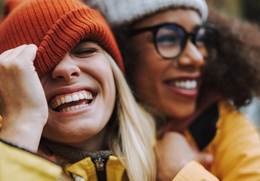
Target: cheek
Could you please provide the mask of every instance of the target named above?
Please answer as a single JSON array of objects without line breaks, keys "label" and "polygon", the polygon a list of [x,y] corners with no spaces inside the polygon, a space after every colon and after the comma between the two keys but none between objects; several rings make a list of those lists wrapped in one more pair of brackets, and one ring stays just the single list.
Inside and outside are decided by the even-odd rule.
[{"label": "cheek", "polygon": [[[103,73],[101,74],[100,75],[100,84],[102,89],[103,95],[107,109],[109,113],[108,114],[112,113],[114,106],[116,98],[116,89],[114,77],[110,65],[109,67],[102,69],[98,70]],[[106,65],[102,66],[105,67],[105,66]]]},{"label": "cheek", "polygon": [[132,68],[132,69],[129,73],[129,79],[134,91],[138,96],[140,99],[146,102],[154,102],[154,99],[159,96],[158,95],[158,88],[161,84],[160,79],[161,75],[160,70],[157,65],[152,63],[153,62],[153,58],[152,57],[148,58],[147,56],[147,59],[139,59]]},{"label": "cheek", "polygon": [[[138,54],[138,56],[136,56],[134,61],[130,64],[127,70],[127,74],[129,74],[131,79],[133,79],[133,81],[142,81],[140,80],[147,81],[153,81],[158,78],[159,78],[162,73],[167,67],[165,63],[161,58],[162,57],[158,57],[156,53],[150,53],[150,50],[149,53],[145,52]],[[151,52],[153,51],[152,49]]]},{"label": "cheek", "polygon": [[109,75],[111,76],[107,77],[106,86],[104,87],[108,88],[104,91],[106,91],[105,94],[107,98],[106,99],[109,105],[110,104],[112,105],[110,106],[109,107],[113,108],[115,103],[116,97],[116,91],[115,82],[112,74]]},{"label": "cheek", "polygon": [[148,32],[143,34],[142,34],[131,39],[130,43],[130,50],[128,51],[130,58],[132,55],[133,59],[139,58],[140,59],[145,59],[153,57],[153,58],[157,58],[158,55],[154,44],[154,40],[152,35],[153,34]]},{"label": "cheek", "polygon": [[152,70],[155,65],[156,67],[156,62],[158,62],[157,60],[161,58],[158,56],[156,51],[152,44],[142,44],[138,45],[139,44],[135,45],[132,51],[132,55],[129,57],[132,57],[128,66],[129,67],[126,67],[130,75],[131,74],[135,74],[141,72],[144,74],[144,72],[142,71]]}]

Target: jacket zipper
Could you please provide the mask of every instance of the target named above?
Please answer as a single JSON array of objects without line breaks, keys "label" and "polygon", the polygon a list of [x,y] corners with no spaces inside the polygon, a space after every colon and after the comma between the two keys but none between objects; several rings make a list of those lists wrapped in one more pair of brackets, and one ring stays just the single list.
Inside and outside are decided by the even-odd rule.
[{"label": "jacket zipper", "polygon": [[107,180],[106,175],[106,166],[109,156],[96,156],[98,157],[93,157],[92,160],[93,163],[95,164],[97,176],[99,181],[105,181]]}]

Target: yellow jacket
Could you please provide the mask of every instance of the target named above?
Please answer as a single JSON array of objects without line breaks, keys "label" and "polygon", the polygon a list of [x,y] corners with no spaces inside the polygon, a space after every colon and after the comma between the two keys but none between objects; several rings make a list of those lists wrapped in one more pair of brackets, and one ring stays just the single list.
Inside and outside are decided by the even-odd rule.
[{"label": "yellow jacket", "polygon": [[[63,166],[66,174],[71,176],[76,180],[83,181],[82,178],[86,181],[97,181],[98,179],[95,166],[89,157],[86,158],[76,163],[72,164],[62,164],[62,167],[41,157],[40,156],[19,148],[15,146],[0,139],[0,181],[57,181],[74,180],[64,175],[65,175],[62,169]],[[183,168],[173,180],[174,181],[190,181],[192,177],[192,181],[218,181],[214,176],[204,169],[201,165],[194,161],[192,161]],[[108,160],[106,165],[106,169],[107,181],[122,181],[122,179],[125,169],[117,157],[111,155]],[[0,115],[0,130],[1,132],[2,119]]]},{"label": "yellow jacket", "polygon": [[[260,181],[260,138],[259,131],[253,124],[251,120],[241,113],[236,109],[227,101],[221,101],[218,106],[219,110],[219,116],[216,127],[216,134],[212,140],[209,144],[204,150],[205,151],[212,154],[214,158],[214,162],[210,170],[210,172],[216,176],[222,181]],[[194,140],[188,132],[186,132],[186,136],[195,144]]]},{"label": "yellow jacket", "polygon": [[[222,181],[260,181],[260,137],[257,129],[248,118],[239,112],[227,101],[224,101],[219,103],[219,118],[217,122],[217,129],[215,137],[205,149],[205,151],[211,153],[214,157],[214,162],[210,170],[215,175]],[[0,142],[0,181],[17,181],[15,180],[23,181],[37,180],[38,181],[57,181],[61,176],[62,171],[61,167],[47,160],[27,151],[18,148],[1,141]],[[183,168],[173,180],[174,181],[201,181],[215,181],[217,179],[196,162],[192,161]],[[93,181],[97,180],[96,172],[94,164],[89,157],[82,160],[74,164],[65,166],[65,172],[75,176],[79,176],[83,178],[87,181]],[[118,159],[114,156],[110,156],[107,167],[107,181],[121,181],[124,172],[124,168]],[[186,136],[191,140],[193,139],[187,131]],[[0,116],[0,125],[1,127],[2,120]]]},{"label": "yellow jacket", "polygon": [[[14,146],[8,144],[4,142],[0,142],[0,181],[48,181],[67,180],[73,180],[65,178],[63,180],[61,177],[62,171],[61,167],[47,160],[25,150],[20,149]],[[97,181],[96,169],[94,164],[89,157],[88,157],[74,164],[69,164],[65,165],[65,172],[69,175],[73,176],[75,180],[82,180],[82,177],[86,181]],[[192,177],[192,181],[216,181],[218,180],[196,162],[192,161],[185,166],[173,180],[174,181],[190,181]],[[110,156],[106,168],[107,177],[107,181],[121,181],[125,170],[123,166],[117,158],[113,156]]]}]

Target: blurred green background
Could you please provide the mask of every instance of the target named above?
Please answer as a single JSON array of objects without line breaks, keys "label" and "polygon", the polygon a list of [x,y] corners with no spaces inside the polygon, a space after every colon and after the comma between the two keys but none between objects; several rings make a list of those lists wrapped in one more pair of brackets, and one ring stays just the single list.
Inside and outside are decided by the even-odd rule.
[{"label": "blurred green background", "polygon": [[1,19],[2,15],[3,4],[5,1],[6,0],[0,0],[0,17]]},{"label": "blurred green background", "polygon": [[246,19],[253,22],[260,24],[260,13],[259,15],[260,9],[260,1],[258,0],[206,0],[208,4],[212,4],[219,9],[231,15],[232,16],[237,17],[242,19]]},{"label": "blurred green background", "polygon": [[2,15],[2,11],[4,0],[0,0],[0,14],[1,12],[0,18]]},{"label": "blurred green background", "polygon": [[[219,9],[228,13],[232,16],[238,17],[243,19],[247,19],[251,21],[256,22],[259,24],[260,24],[260,13],[259,15],[260,9],[260,1],[258,0],[206,0],[209,4],[213,4],[214,5]],[[0,13],[1,13],[0,17],[2,16],[3,2],[4,4],[5,0],[0,0]]]}]

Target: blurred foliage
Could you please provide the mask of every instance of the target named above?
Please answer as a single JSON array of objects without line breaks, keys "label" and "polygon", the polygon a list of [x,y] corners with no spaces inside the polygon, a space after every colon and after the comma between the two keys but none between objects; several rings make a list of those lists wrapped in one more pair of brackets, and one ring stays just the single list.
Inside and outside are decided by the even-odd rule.
[{"label": "blurred foliage", "polygon": [[206,0],[207,3],[213,5],[218,9],[220,9],[222,11],[226,12],[232,16],[237,17],[243,17],[243,9],[242,9],[240,0]]},{"label": "blurred foliage", "polygon": [[3,5],[5,1],[6,0],[0,0],[0,18],[1,20],[3,9]]},{"label": "blurred foliage", "polygon": [[260,10],[260,1],[258,0],[206,0],[207,3],[214,5],[214,6],[222,11],[224,11],[232,16],[244,19],[255,22],[259,24],[260,24],[260,18],[259,14]]},{"label": "blurred foliage", "polygon": [[0,17],[1,19],[2,15],[3,4],[5,0],[0,0]]},{"label": "blurred foliage", "polygon": [[260,1],[258,0],[240,0],[241,2],[241,6],[242,6],[244,10],[244,14],[245,18],[251,21],[258,22],[256,23],[260,24],[260,18],[259,14],[260,10]]}]

